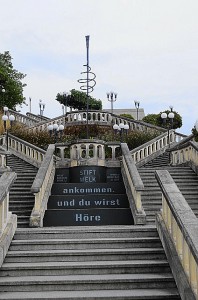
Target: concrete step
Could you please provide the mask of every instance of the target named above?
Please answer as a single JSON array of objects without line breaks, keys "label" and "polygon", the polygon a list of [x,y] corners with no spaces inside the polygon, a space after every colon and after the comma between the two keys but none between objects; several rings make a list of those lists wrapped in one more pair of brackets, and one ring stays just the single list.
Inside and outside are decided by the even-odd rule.
[{"label": "concrete step", "polygon": [[118,289],[114,290],[90,290],[82,291],[84,290],[76,291],[52,291],[36,292],[38,291],[30,292],[12,292],[0,293],[0,299],[7,300],[50,300],[48,299],[55,300],[80,300],[82,299],[87,300],[91,300],[95,299],[100,300],[149,300],[167,300],[165,299],[171,300],[180,299],[177,289],[173,288],[165,289],[150,288],[146,289],[130,289],[122,290]]},{"label": "concrete step", "polygon": [[12,188],[24,186],[23,187],[30,189],[32,185],[33,181],[31,180],[32,181],[21,180],[19,181],[15,181],[13,185],[12,184]]},{"label": "concrete step", "polygon": [[151,259],[160,260],[165,259],[165,255],[164,251],[162,247],[158,248],[137,248],[115,249],[91,249],[69,250],[53,250],[27,251],[9,251],[5,259],[6,263],[16,262],[20,263],[25,261],[26,262],[36,262],[40,261],[45,262],[55,261],[60,262],[65,261],[85,261],[102,260],[100,261],[109,260],[109,261],[116,260],[138,260],[143,259],[141,260]]},{"label": "concrete step", "polygon": [[76,275],[60,276],[56,277],[52,276],[31,276],[9,277],[0,277],[0,290],[4,292],[10,291],[14,292],[27,291],[35,291],[35,285],[36,287],[36,291],[62,291],[81,290],[85,290],[110,289],[110,290],[119,288],[119,289],[158,288],[175,288],[175,283],[172,274],[153,273],[155,274],[148,273],[142,274],[117,274],[91,275]]},{"label": "concrete step", "polygon": [[155,226],[117,226],[93,226],[95,227],[89,226],[84,226],[57,227],[41,228],[37,228],[17,229],[15,234],[14,239],[18,240],[21,239],[30,240],[34,239],[38,240],[49,239],[76,239],[81,238],[79,239],[96,238],[124,238],[147,237],[159,237]]},{"label": "concrete step", "polygon": [[111,248],[115,249],[122,248],[133,248],[142,247],[147,248],[156,246],[157,247],[161,247],[161,240],[157,237],[137,237],[135,238],[101,238],[95,239],[97,238],[85,239],[44,239],[39,241],[37,240],[13,240],[10,247],[10,251],[15,251],[23,249],[23,251],[30,250],[34,251],[41,250],[56,249],[60,250],[75,249],[87,249],[85,248],[94,249],[98,249]]},{"label": "concrete step", "polygon": [[135,261],[125,260],[123,261],[93,261],[71,262],[57,262],[55,261],[51,262],[29,263],[4,263],[1,269],[0,277],[9,276],[56,276],[72,275],[93,274],[122,274],[157,273],[166,273],[170,272],[170,268],[168,262],[165,260],[137,260]]},{"label": "concrete step", "polygon": [[155,226],[102,226],[94,227],[90,226],[78,227],[34,228],[17,229],[16,233],[10,247],[7,255],[0,271],[0,299],[27,299],[107,299],[180,299],[167,259]]},{"label": "concrete step", "polygon": [[26,208],[23,208],[23,210],[20,208],[13,208],[11,206],[9,210],[14,214],[17,214],[17,216],[24,216],[22,215],[30,216],[30,215],[32,211],[32,209],[27,210],[29,209]]},{"label": "concrete step", "polygon": [[[141,177],[144,184],[145,189],[142,193],[142,204],[144,208],[145,212],[147,216],[147,223],[150,224],[152,220],[155,221],[155,213],[161,209],[162,205],[162,193],[158,185],[155,175],[156,168],[152,167],[153,168],[145,168],[143,167],[138,169]],[[198,177],[190,167],[175,167],[167,166],[166,168],[170,173],[181,192],[186,200],[189,204],[193,210],[195,214],[198,214],[198,205],[197,201],[198,195]],[[160,169],[162,168],[157,168]]]}]

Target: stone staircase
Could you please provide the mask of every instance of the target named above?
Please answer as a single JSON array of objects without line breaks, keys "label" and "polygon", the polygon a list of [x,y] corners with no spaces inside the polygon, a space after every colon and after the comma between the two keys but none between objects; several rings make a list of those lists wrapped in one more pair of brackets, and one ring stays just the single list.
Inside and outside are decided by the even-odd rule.
[{"label": "stone staircase", "polygon": [[[155,213],[161,209],[161,191],[155,178],[155,170],[163,168],[168,170],[196,214],[198,213],[197,199],[198,195],[198,177],[188,166],[174,167],[169,166],[169,156],[166,152],[163,156],[159,157],[148,164],[138,169],[145,186],[145,191],[142,196],[143,206],[147,215],[147,226],[126,225],[76,226],[71,225],[59,227],[29,228],[29,218],[33,205],[33,195],[29,192],[37,169],[12,156],[8,157],[8,163],[18,175],[17,180],[10,193],[11,210],[18,215],[19,225],[4,262],[0,270],[0,299],[13,299],[17,300],[30,299],[60,299],[64,300],[71,299],[123,299],[148,299],[152,300],[169,299],[181,299],[179,294],[154,223],[155,219]],[[50,210],[57,209],[57,205],[61,206],[66,205],[68,210],[73,210],[74,202],[77,209],[82,200],[90,201],[88,197],[76,195],[72,194],[72,200],[69,196],[52,193],[49,202]],[[70,189],[84,184],[77,178],[80,172],[75,172],[71,177],[70,169],[68,174],[63,170],[56,174],[55,184],[59,183],[57,187],[67,182]],[[116,193],[116,199],[124,203],[123,196]],[[97,199],[98,195],[90,196],[95,203],[102,200]],[[104,175],[97,185],[104,187]],[[113,186],[112,177],[108,175],[109,184]],[[120,187],[123,183],[119,180],[115,183]],[[107,202],[105,202],[106,209],[108,211]],[[96,204],[92,209],[97,210]],[[109,199],[106,194],[105,199]]]},{"label": "stone staircase", "polygon": [[144,166],[138,169],[139,172],[145,187],[145,191],[142,194],[142,202],[145,212],[147,216],[147,223],[151,224],[155,222],[155,214],[161,209],[162,205],[162,201],[161,190],[159,186],[155,177],[155,171],[158,169],[164,169],[168,170],[170,174],[173,178],[184,197],[197,217],[198,215],[198,177],[195,173],[190,167],[186,166],[175,166],[173,167],[169,165],[169,158],[168,153],[165,153]]},{"label": "stone staircase", "polygon": [[17,300],[28,299],[102,299],[173,299],[180,299],[178,292],[155,226],[99,226],[83,227],[56,227],[32,229],[22,228],[17,230],[1,269],[0,270],[0,299],[13,299]]},{"label": "stone staircase", "polygon": [[13,213],[17,215],[17,221],[18,227],[29,227],[29,221],[30,215],[34,205],[34,196],[31,192],[30,189],[35,178],[37,172],[37,168],[17,157],[13,155],[7,155],[7,164],[11,169],[13,171],[17,173],[17,178],[14,183],[10,191],[9,210]]}]

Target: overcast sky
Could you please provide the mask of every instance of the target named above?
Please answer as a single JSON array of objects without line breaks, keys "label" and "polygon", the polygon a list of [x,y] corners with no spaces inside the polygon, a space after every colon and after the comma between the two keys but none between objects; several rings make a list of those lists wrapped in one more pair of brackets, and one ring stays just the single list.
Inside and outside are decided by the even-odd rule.
[{"label": "overcast sky", "polygon": [[[93,92],[92,96],[103,101],[103,108],[110,108],[110,104],[106,99],[106,92],[113,90],[119,94],[114,108],[134,108],[134,100],[140,101],[140,107],[145,109],[145,114],[156,113],[168,109],[171,104],[183,118],[183,127],[178,131],[189,135],[198,115],[198,0],[0,0],[0,53],[9,50],[13,58],[13,64],[16,69],[27,75],[24,81],[28,85],[24,90],[24,95],[27,99],[32,98],[32,112],[39,114],[39,98],[46,103],[45,115],[51,117],[59,116],[62,112],[61,106],[55,99],[57,93],[80,88],[78,81],[86,63],[86,49],[85,36],[90,35],[89,59],[92,70],[96,75],[97,83]],[[22,112],[29,111],[29,106],[23,106]]]}]

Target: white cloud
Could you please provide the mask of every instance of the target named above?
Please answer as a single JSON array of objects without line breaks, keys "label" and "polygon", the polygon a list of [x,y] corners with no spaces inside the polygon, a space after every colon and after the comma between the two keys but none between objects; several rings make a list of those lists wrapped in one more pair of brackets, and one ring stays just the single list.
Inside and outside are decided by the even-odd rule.
[{"label": "white cloud", "polygon": [[[14,58],[13,62],[16,68],[22,72],[27,73],[25,95],[28,99],[30,95],[36,102],[40,99],[46,100],[46,114],[54,116],[60,113],[53,102],[57,92],[79,87],[77,82],[86,60],[85,35],[90,35],[90,65],[97,76],[97,84],[94,91],[93,96],[102,99],[105,107],[110,106],[106,99],[106,92],[112,89],[118,92],[118,98],[115,107],[132,107],[135,99],[139,99],[146,113],[158,112],[168,107],[173,102],[175,110],[182,114],[184,125],[182,129],[185,133],[189,133],[195,121],[198,117],[197,101],[198,91],[197,85],[198,79],[198,40],[197,36],[198,28],[198,21],[197,16],[198,0],[76,0],[0,0],[0,13],[1,23],[0,30],[1,40],[0,51],[9,50]],[[35,113],[39,104],[35,104]]]}]

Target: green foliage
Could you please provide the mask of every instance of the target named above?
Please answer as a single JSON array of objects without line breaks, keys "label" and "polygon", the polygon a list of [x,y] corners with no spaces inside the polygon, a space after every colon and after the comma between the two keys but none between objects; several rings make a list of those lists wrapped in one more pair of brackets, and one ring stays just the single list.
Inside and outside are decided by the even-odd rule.
[{"label": "green foliage", "polygon": [[[174,115],[173,124],[172,128],[175,129],[180,128],[182,125],[182,117],[175,111],[173,111]],[[163,119],[161,118],[161,114],[164,113],[168,114],[167,115],[172,111],[168,110],[167,110],[159,113],[157,119],[158,117],[158,126],[166,128],[168,128],[168,127],[170,123],[168,122],[167,121],[170,120],[168,117],[166,122],[167,123],[163,124]]]},{"label": "green foliage", "polygon": [[[22,83],[22,81],[26,75],[14,69],[12,63],[12,58],[8,50],[3,53],[0,53],[0,107],[7,106],[8,108],[15,109],[16,104],[20,104],[24,103],[25,99],[23,96],[23,88],[27,85]],[[2,91],[5,90],[5,92]]]},{"label": "green foliage", "polygon": [[133,116],[131,114],[127,114],[123,113],[125,114],[121,114],[119,115],[127,118],[132,119],[134,120]]},{"label": "green foliage", "polygon": [[[72,125],[72,126],[66,128],[66,131],[65,131],[68,136],[70,136],[71,139],[82,139],[86,138],[86,135],[87,129],[86,125],[82,125],[76,126]],[[101,139],[105,133],[106,131],[107,133],[110,129],[109,126],[100,126],[96,124],[94,124],[88,127],[89,133],[90,138],[96,138]]]},{"label": "green foliage", "polygon": [[11,134],[32,144],[38,147],[46,150],[49,144],[54,143],[53,139],[52,139],[47,131],[42,131],[33,133],[27,130],[24,126],[18,125],[14,125],[11,131]]},{"label": "green foliage", "polygon": [[[56,100],[60,103],[65,105],[66,106],[71,107],[75,109],[81,110],[85,110],[87,107],[87,97],[86,93],[72,89],[71,91],[71,95],[69,95],[58,93],[56,97]],[[89,96],[89,109],[94,110],[101,110],[102,108],[102,101],[100,100],[96,100],[96,99]]]},{"label": "green foliage", "polygon": [[145,143],[153,139],[159,135],[159,132],[150,132],[134,131],[130,131],[126,137],[125,140],[130,150],[135,149],[135,148],[140,146]]},{"label": "green foliage", "polygon": [[[12,129],[12,134],[36,146],[46,150],[49,144],[54,143],[54,137],[50,137],[49,132],[45,131],[31,133],[23,126],[19,125],[15,125]],[[123,142],[127,143],[130,150],[131,150],[143,144],[156,137],[160,132],[153,132],[153,133],[138,131],[133,131],[129,130],[127,134],[123,134]],[[103,140],[107,142],[112,142],[116,141],[120,142],[120,137],[121,139],[120,133],[115,133],[111,127],[107,126],[100,126],[96,124],[89,126],[89,133],[90,139],[96,139]],[[72,126],[68,127],[64,130],[64,134],[62,139],[57,139],[57,142],[71,142],[80,139],[86,139],[86,125],[78,125],[76,126]],[[108,153],[108,146],[107,148],[107,155]]]},{"label": "green foliage", "polygon": [[[164,113],[168,114],[167,115],[171,112],[170,110],[166,110],[166,111],[161,112],[158,114],[149,114],[142,119],[143,122],[149,123],[153,125],[161,127],[168,128],[168,126],[170,126],[169,120],[171,119],[167,118],[166,123],[163,123],[163,119],[161,118],[161,114]],[[173,111],[174,115],[173,124],[173,129],[176,129],[181,127],[182,125],[182,117],[175,111]]]},{"label": "green foliage", "polygon": [[[148,132],[136,131],[129,130],[127,134],[123,134],[123,142],[127,143],[128,146],[130,150],[134,149],[134,148],[138,147],[152,139],[153,139],[159,135],[159,132]],[[111,131],[105,133],[104,137],[102,138],[106,141],[120,141],[121,135],[120,137],[120,132],[116,133],[111,130]]]},{"label": "green foliage", "polygon": [[145,116],[142,120],[142,121],[156,126],[160,126],[158,124],[158,114],[149,114]]},{"label": "green foliage", "polygon": [[194,135],[194,139],[197,143],[198,141],[198,132],[195,127],[193,128],[192,129],[192,134]]}]

